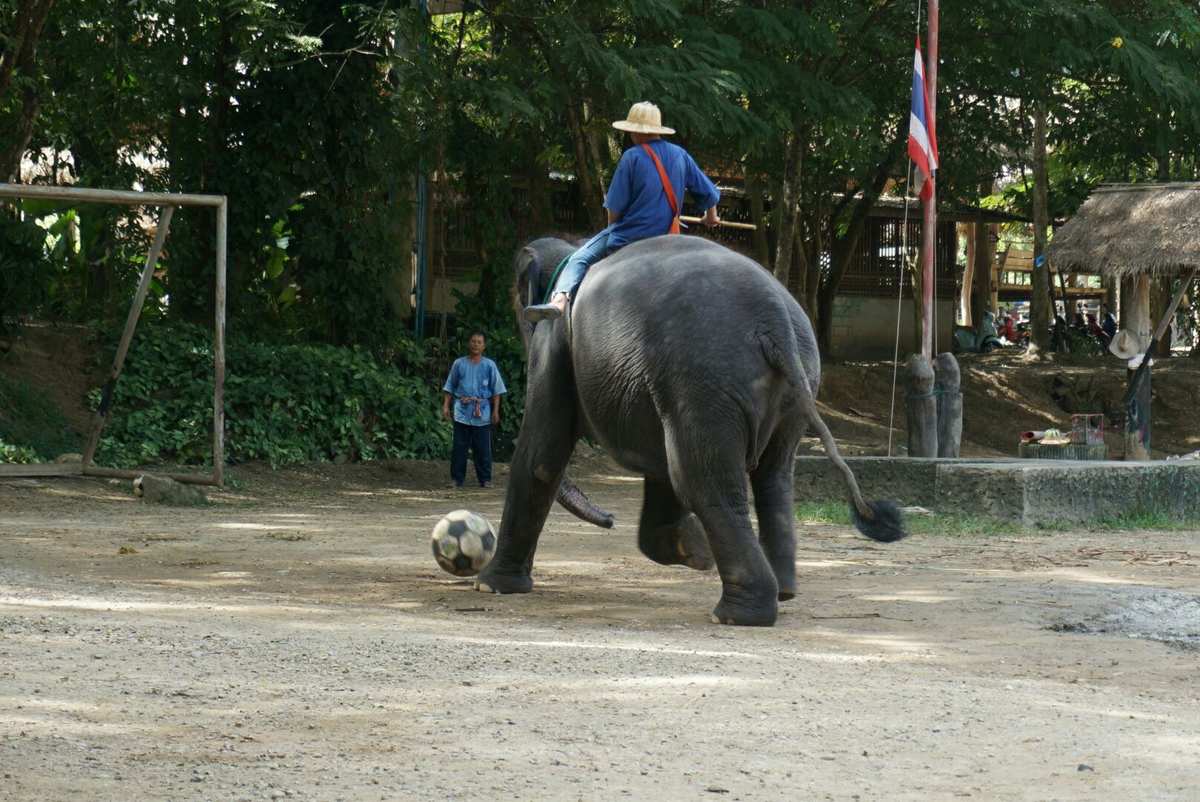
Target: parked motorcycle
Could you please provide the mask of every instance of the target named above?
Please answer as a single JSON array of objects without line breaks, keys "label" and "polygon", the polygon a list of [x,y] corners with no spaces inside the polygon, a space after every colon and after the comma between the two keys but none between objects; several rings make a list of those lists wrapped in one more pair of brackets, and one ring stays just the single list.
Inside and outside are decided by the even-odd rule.
[{"label": "parked motorcycle", "polygon": [[955,326],[953,334],[953,349],[955,353],[988,353],[1002,347],[995,323],[995,315],[989,310],[985,310],[978,324],[974,329],[964,326]]}]

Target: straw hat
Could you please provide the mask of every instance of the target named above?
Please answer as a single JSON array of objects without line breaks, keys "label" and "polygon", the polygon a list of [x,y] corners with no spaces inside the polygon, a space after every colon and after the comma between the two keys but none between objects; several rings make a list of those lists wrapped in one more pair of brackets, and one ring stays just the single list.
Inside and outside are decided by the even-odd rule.
[{"label": "straw hat", "polygon": [[1109,345],[1109,351],[1120,359],[1129,360],[1142,355],[1144,350],[1140,343],[1138,336],[1132,332],[1125,330],[1116,332]]},{"label": "straw hat", "polygon": [[631,107],[626,119],[611,123],[618,130],[635,133],[671,135],[675,133],[674,129],[662,126],[661,113],[657,106],[649,102],[638,102]]}]

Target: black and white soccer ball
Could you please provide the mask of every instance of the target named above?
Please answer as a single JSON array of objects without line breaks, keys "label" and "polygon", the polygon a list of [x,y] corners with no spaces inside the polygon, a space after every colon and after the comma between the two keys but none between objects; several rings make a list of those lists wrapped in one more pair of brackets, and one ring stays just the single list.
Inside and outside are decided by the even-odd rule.
[{"label": "black and white soccer ball", "polygon": [[481,515],[468,510],[455,510],[441,519],[434,528],[431,537],[432,553],[441,568],[456,576],[464,577],[476,575],[487,565],[495,553],[497,538],[491,523]]}]

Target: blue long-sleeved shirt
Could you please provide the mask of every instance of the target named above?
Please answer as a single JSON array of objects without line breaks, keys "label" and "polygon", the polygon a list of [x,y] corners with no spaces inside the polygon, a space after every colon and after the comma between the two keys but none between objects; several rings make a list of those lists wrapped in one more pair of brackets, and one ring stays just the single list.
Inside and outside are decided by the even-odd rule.
[{"label": "blue long-sleeved shirt", "polygon": [[[653,162],[639,144],[625,150],[615,171],[605,199],[605,207],[620,216],[619,221],[610,227],[608,249],[615,249],[634,241],[668,233],[673,216],[659,175]],[[682,206],[685,192],[690,192],[703,210],[718,204],[720,194],[716,187],[699,168],[693,158],[681,147],[660,139],[648,143],[662,163],[678,202]]]}]

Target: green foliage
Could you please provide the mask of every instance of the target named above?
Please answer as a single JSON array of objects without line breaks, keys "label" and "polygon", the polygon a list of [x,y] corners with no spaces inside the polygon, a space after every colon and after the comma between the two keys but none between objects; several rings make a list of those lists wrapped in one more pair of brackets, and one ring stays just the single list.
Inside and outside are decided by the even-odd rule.
[{"label": "green foliage", "polygon": [[[450,425],[440,421],[438,389],[427,380],[382,363],[360,349],[313,345],[281,345],[235,338],[227,342],[227,379],[225,388],[226,448],[229,461],[265,460],[274,465],[330,459],[445,458],[450,446]],[[146,326],[139,330],[114,396],[112,419],[101,442],[97,459],[104,465],[134,465],[158,462],[199,463],[211,459],[213,374],[210,337],[202,328],[189,326]],[[99,404],[99,390],[92,393],[92,404]]]},{"label": "green foliage", "polygon": [[24,446],[18,446],[7,443],[0,436],[0,464],[8,463],[15,464],[29,464],[41,461],[38,454],[31,448]]},{"label": "green foliage", "polygon": [[0,211],[0,333],[12,324],[7,318],[37,309],[45,295],[48,284],[42,250],[45,232],[31,222],[22,221]]},{"label": "green foliage", "polygon": [[[430,241],[480,270],[480,303],[463,314],[494,336],[510,331],[499,266],[522,238],[563,228],[548,189],[550,171],[571,175],[588,219],[567,208],[580,229],[597,225],[603,188],[624,144],[608,125],[636,100],[653,99],[703,166],[730,179],[753,175],[779,201],[790,196],[812,285],[834,290],[857,210],[872,204],[875,186],[906,191],[902,146],[908,112],[914,19],[912,5],[868,0],[717,2],[702,0],[499,0],[468,4],[469,13],[424,17],[413,2],[302,0],[137,0],[56,0],[32,64],[22,66],[8,85],[0,78],[0,155],[19,150],[43,172],[38,182],[226,194],[230,199],[228,293],[230,328],[263,342],[358,345],[389,361],[412,325],[410,296],[417,173],[431,176]],[[995,180],[1018,188],[1004,194],[1005,208],[1022,212],[1032,104],[1047,109],[1051,120],[1051,206],[1055,217],[1066,216],[1098,181],[1200,177],[1200,10],[1178,0],[979,0],[943,4],[938,135],[943,156],[938,195],[946,203],[976,204]],[[0,313],[119,320],[148,242],[144,210],[90,206],[75,208],[25,203],[24,212],[50,229],[39,241],[30,223],[0,223]],[[144,314],[195,323],[211,321],[215,252],[212,210],[179,209]],[[460,343],[443,342],[419,359],[421,375],[431,375]],[[0,29],[11,30],[19,4],[0,0]],[[0,33],[0,57],[16,44]]]},{"label": "green foliage", "polygon": [[80,435],[73,430],[52,399],[27,382],[13,380],[0,375],[0,462],[18,462],[23,463],[49,461],[64,453],[79,452],[81,445]]}]

